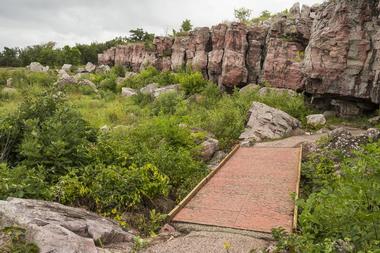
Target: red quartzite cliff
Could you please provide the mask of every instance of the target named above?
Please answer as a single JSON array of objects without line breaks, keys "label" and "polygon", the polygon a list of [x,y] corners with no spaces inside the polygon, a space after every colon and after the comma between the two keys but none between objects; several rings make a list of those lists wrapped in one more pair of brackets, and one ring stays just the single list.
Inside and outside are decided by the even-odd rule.
[{"label": "red quartzite cliff", "polygon": [[204,27],[195,29],[186,36],[168,37],[155,37],[153,49],[146,49],[143,44],[129,44],[109,49],[98,56],[99,64],[120,64],[137,71],[151,65],[160,70],[177,70],[183,67],[191,67],[202,72],[205,77],[225,88],[241,87],[249,83],[270,83],[273,87],[286,88],[305,92],[313,96],[313,102],[320,107],[334,107],[345,115],[355,114],[378,107],[380,103],[380,7],[379,0],[335,0],[311,7],[296,4],[286,13],[279,14],[269,20],[256,25],[249,26],[239,23],[220,24],[210,28]]}]

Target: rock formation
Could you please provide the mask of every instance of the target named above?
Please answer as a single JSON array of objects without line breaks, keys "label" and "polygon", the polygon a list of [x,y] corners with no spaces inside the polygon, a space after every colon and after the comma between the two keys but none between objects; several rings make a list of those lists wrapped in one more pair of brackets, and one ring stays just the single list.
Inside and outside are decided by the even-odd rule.
[{"label": "rock formation", "polygon": [[115,222],[101,217],[93,213],[88,212],[82,209],[69,207],[56,203],[44,201],[12,198],[8,198],[8,201],[0,201],[0,227],[17,226],[25,228],[27,240],[35,243],[39,248],[41,253],[55,252],[58,253],[74,253],[78,252],[97,253],[99,249],[97,246],[107,247],[107,245],[119,243],[130,244],[133,240],[133,235],[122,230]]},{"label": "rock formation", "polygon": [[253,102],[253,103],[249,111],[250,115],[245,131],[241,134],[240,138],[243,142],[250,141],[260,141],[272,139],[276,139],[284,137],[289,134],[294,130],[300,127],[301,123],[296,119],[284,112],[280,110],[273,108],[262,103],[257,102]]},{"label": "rock formation", "polygon": [[379,0],[359,0],[353,1],[337,0],[310,7],[296,4],[286,13],[280,13],[267,21],[250,26],[235,22],[217,25],[210,28],[204,27],[195,29],[186,36],[168,37],[156,37],[153,42],[154,48],[146,49],[142,43],[124,45],[109,49],[98,56],[99,64],[122,64],[137,72],[148,65],[152,65],[160,70],[177,70],[186,66],[201,71],[205,77],[223,87],[232,88],[236,86],[241,87],[251,83],[269,84],[273,87],[304,91],[313,97],[313,103],[326,109],[335,109],[342,115],[354,115],[374,108],[380,104],[380,9]]}]

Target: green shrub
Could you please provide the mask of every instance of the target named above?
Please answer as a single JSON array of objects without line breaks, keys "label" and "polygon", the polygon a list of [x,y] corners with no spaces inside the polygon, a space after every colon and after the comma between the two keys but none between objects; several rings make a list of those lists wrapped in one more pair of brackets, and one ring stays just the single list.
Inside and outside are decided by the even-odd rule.
[{"label": "green shrub", "polygon": [[100,89],[107,90],[114,92],[116,92],[117,89],[116,78],[113,76],[109,77],[107,77],[101,81],[100,80],[99,87]]},{"label": "green shrub", "polygon": [[126,71],[125,67],[121,65],[116,65],[112,68],[112,72],[115,73],[113,74],[119,77],[125,77]]},{"label": "green shrub", "polygon": [[17,113],[9,116],[1,120],[0,135],[1,159],[12,165],[22,164],[32,168],[39,166],[43,166],[46,171],[47,180],[53,180],[58,176],[65,174],[69,167],[78,166],[88,163],[89,159],[87,155],[86,147],[96,140],[96,132],[81,118],[80,114],[76,112],[64,102],[57,94],[51,93],[47,93],[36,97],[27,97],[20,107]]},{"label": "green shrub", "polygon": [[52,195],[50,191],[49,186],[45,181],[45,176],[43,172],[42,168],[33,169],[22,166],[18,166],[14,168],[9,168],[4,164],[0,164],[0,199],[4,200],[8,197],[26,198],[41,199],[51,199]]},{"label": "green shrub", "polygon": [[[299,202],[299,206],[302,211],[299,217],[299,234],[291,235],[275,231],[278,242],[279,250],[286,249],[292,252],[340,252],[338,248],[346,247],[346,252],[377,252],[380,246],[379,234],[380,228],[380,198],[380,142],[367,145],[362,152],[358,152],[352,157],[345,157],[339,162],[340,174],[333,177],[327,177],[331,174],[331,163],[324,160],[315,165],[319,174],[327,173],[323,184],[319,184],[320,181],[316,181],[319,186],[308,198]],[[331,159],[337,160],[333,156]]]},{"label": "green shrub", "polygon": [[238,104],[232,99],[230,97],[224,96],[217,104],[215,108],[208,110],[204,119],[200,123],[201,128],[206,130],[214,134],[219,141],[221,149],[225,149],[232,146],[236,141],[239,137],[244,128],[247,113],[245,109],[247,109],[250,107],[244,108],[239,108]]},{"label": "green shrub", "polygon": [[152,113],[155,115],[160,115],[158,114],[165,115],[171,115],[175,114],[177,107],[178,104],[183,100],[182,96],[173,92],[171,93],[163,94],[160,96],[155,100],[154,101],[151,106]]},{"label": "green shrub", "polygon": [[161,86],[169,85],[170,84],[174,84],[177,82],[176,75],[173,73],[168,71],[164,72],[160,72],[156,69],[155,68],[150,66],[151,67],[146,68],[136,75],[124,81],[123,86],[129,87],[132,88],[141,88],[147,85],[152,83],[156,83],[160,85]]},{"label": "green shrub", "polygon": [[190,95],[201,92],[204,88],[208,85],[209,81],[205,80],[200,72],[194,72],[192,73],[179,73],[178,76],[178,80],[180,84],[186,95]]},{"label": "green shrub", "polygon": [[159,197],[166,197],[169,191],[168,178],[160,173],[153,165],[148,164],[141,167],[137,167],[133,165],[129,167],[109,166],[99,164],[84,169],[84,171],[76,170],[60,178],[59,182],[55,187],[55,194],[60,202],[68,204],[85,204],[88,206],[95,205],[91,208],[102,212],[113,209],[122,211],[134,209],[142,205],[151,206],[153,201]]},{"label": "green shrub", "polygon": [[179,126],[179,122],[174,118],[161,117],[145,120],[134,127],[125,131],[114,131],[100,138],[95,152],[92,156],[97,158],[101,163],[125,167],[134,164],[141,167],[148,163],[150,163],[157,167],[160,172],[169,177],[172,188],[172,193],[176,196],[183,197],[207,172],[206,166],[197,160],[198,148],[193,138],[188,130]]}]

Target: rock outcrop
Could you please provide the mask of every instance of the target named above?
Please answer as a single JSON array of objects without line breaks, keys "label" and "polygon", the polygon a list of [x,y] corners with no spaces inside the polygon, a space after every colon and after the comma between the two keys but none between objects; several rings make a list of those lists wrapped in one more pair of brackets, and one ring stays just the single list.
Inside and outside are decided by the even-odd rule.
[{"label": "rock outcrop", "polygon": [[244,141],[260,141],[272,139],[276,139],[284,137],[289,134],[294,130],[300,127],[301,123],[296,119],[284,112],[280,110],[273,108],[262,103],[257,102],[253,102],[253,103],[249,111],[250,115],[245,131],[241,134],[240,139]]},{"label": "rock outcrop", "polygon": [[310,7],[296,4],[286,13],[280,13],[264,22],[250,26],[235,22],[219,24],[210,28],[204,27],[196,29],[185,36],[169,37],[156,37],[153,42],[154,48],[147,48],[141,43],[129,44],[109,49],[98,56],[99,64],[121,64],[129,67],[134,71],[138,71],[151,64],[160,70],[178,70],[184,67],[192,67],[202,72],[205,77],[223,87],[230,88],[244,86],[249,83],[269,84],[273,87],[304,91],[312,96],[314,104],[327,110],[336,109],[340,115],[352,116],[367,110],[372,110],[380,104],[380,33],[379,0],[359,0],[353,1],[337,0]]},{"label": "rock outcrop", "polygon": [[355,101],[380,103],[380,26],[379,11],[378,7],[379,1],[368,1],[364,0],[350,1],[345,1],[341,0],[328,2],[319,7],[313,24],[311,37],[305,53],[304,67],[305,79],[305,90],[310,93],[316,96],[327,97],[339,97],[344,100],[348,98]]},{"label": "rock outcrop", "polygon": [[41,253],[55,252],[56,253],[76,253],[80,252],[93,253],[99,252],[97,246],[106,246],[115,243],[130,243],[133,239],[133,235],[124,231],[116,224],[112,221],[101,217],[93,213],[88,212],[82,209],[69,207],[56,203],[44,201],[33,200],[12,198],[8,198],[7,201],[0,201],[0,227],[14,226],[18,226],[25,229],[27,239],[35,243],[39,248]]}]

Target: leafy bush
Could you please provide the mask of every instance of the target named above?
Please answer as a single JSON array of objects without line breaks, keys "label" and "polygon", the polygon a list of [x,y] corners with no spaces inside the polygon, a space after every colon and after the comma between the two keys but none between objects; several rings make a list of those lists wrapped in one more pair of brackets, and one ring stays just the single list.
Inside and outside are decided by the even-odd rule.
[{"label": "leafy bush", "polygon": [[206,79],[205,80],[200,72],[194,72],[192,73],[179,73],[178,76],[178,80],[180,84],[186,95],[190,95],[201,92],[209,83]]},{"label": "leafy bush", "polygon": [[141,72],[134,76],[124,81],[123,85],[127,87],[134,88],[141,88],[147,85],[152,83],[156,83],[160,85],[161,86],[163,86],[176,83],[177,79],[175,74],[171,72],[167,71],[168,72],[160,72],[156,69],[154,67],[150,66],[143,70]]},{"label": "leafy bush", "polygon": [[45,181],[45,176],[41,168],[31,169],[24,166],[18,166],[14,168],[9,168],[4,164],[0,164],[0,199],[5,199],[8,197],[26,198],[43,199],[51,199],[52,195],[50,191],[49,186]]},{"label": "leafy bush", "polygon": [[163,116],[143,121],[127,131],[115,131],[100,138],[96,153],[92,155],[97,158],[101,162],[105,164],[112,164],[125,167],[134,164],[141,167],[148,163],[150,163],[157,167],[160,172],[169,177],[172,188],[172,193],[176,196],[183,197],[207,172],[205,165],[197,160],[198,148],[193,138],[188,130],[179,126],[179,122],[173,118]]},{"label": "leafy bush", "polygon": [[112,92],[116,92],[117,89],[116,78],[113,76],[109,77],[107,77],[101,81],[100,80],[99,87],[100,89],[114,91]]},{"label": "leafy bush", "polygon": [[68,168],[74,166],[79,166],[88,163],[86,147],[96,140],[96,132],[82,119],[80,115],[65,104],[58,94],[51,93],[46,93],[39,96],[26,98],[20,107],[17,114],[11,115],[1,120],[0,135],[1,160],[6,161],[13,165],[22,164],[31,167],[43,166],[47,173],[47,180],[54,180],[57,176],[65,174]]},{"label": "leafy bush", "polygon": [[121,65],[115,65],[112,69],[113,74],[119,77],[125,77],[126,71],[125,67]]},{"label": "leafy bush", "polygon": [[299,217],[300,233],[295,235],[288,235],[278,231],[274,231],[277,237],[279,250],[286,249],[292,252],[337,252],[343,248],[347,252],[377,252],[380,246],[379,234],[380,224],[380,198],[380,188],[379,184],[380,178],[380,142],[367,145],[362,152],[357,152],[353,158],[344,157],[340,163],[340,171],[339,176],[332,177],[328,177],[331,173],[331,163],[323,160],[316,167],[319,174],[326,173],[325,183],[321,184],[306,200],[300,201],[299,205],[302,211]]},{"label": "leafy bush", "polygon": [[143,204],[146,206],[152,206],[152,201],[158,198],[167,196],[169,191],[168,178],[160,173],[153,165],[149,164],[139,167],[132,165],[129,167],[109,166],[98,164],[98,165],[87,167],[83,170],[76,170],[60,178],[59,182],[55,187],[55,192],[57,197],[60,202],[68,204],[84,204],[91,207],[95,210],[103,212],[113,209],[122,211],[135,209]]},{"label": "leafy bush", "polygon": [[183,101],[183,100],[182,96],[173,92],[171,93],[163,94],[160,96],[152,103],[151,108],[153,114],[156,115],[171,115],[175,114],[177,107],[177,105]]}]

